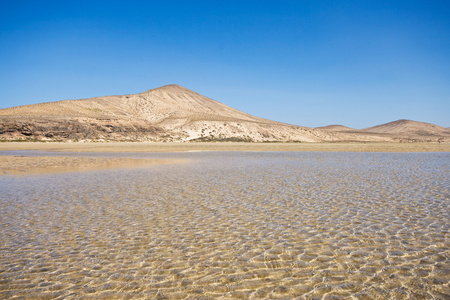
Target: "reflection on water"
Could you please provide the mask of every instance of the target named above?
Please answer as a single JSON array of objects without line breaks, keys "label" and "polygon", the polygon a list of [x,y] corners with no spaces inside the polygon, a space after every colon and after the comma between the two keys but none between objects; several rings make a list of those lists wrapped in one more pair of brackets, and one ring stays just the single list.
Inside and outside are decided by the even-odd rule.
[{"label": "reflection on water", "polygon": [[389,298],[394,299],[448,299],[450,295],[449,279],[450,261],[449,217],[450,197],[450,155],[446,153],[401,154],[367,153],[227,153],[150,154],[146,157],[191,158],[190,164],[157,166],[144,169],[88,172],[15,178],[0,175],[0,298],[138,298],[163,299],[254,298],[287,299],[291,298],[330,299],[350,298],[361,299]]}]

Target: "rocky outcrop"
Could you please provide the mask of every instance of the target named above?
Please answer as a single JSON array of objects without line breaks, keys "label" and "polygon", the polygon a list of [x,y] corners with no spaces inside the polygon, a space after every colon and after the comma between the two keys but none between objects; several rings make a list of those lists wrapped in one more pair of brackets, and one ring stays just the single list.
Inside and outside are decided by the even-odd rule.
[{"label": "rocky outcrop", "polygon": [[67,120],[61,119],[38,119],[21,120],[0,118],[0,137],[4,140],[32,140],[79,141],[83,140],[87,141],[104,140],[129,141],[134,141],[157,140],[161,136],[167,135],[165,130],[152,124],[145,122],[122,122],[118,120],[106,120],[86,119],[82,120],[76,119],[71,119]]}]

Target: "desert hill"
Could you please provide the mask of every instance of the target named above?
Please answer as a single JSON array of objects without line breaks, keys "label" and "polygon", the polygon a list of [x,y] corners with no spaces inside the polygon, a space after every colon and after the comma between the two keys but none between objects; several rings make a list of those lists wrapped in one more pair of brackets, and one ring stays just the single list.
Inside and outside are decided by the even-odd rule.
[{"label": "desert hill", "polygon": [[403,119],[376,126],[367,128],[361,131],[367,132],[380,133],[384,134],[397,135],[415,137],[426,137],[439,136],[443,137],[450,136],[450,130],[446,128],[436,125],[428,123],[421,122]]},{"label": "desert hill", "polygon": [[341,125],[337,125],[337,124],[335,125],[330,125],[319,127],[314,128],[317,129],[322,130],[335,131],[333,132],[357,131],[357,129],[356,129]]},{"label": "desert hill", "polygon": [[51,117],[90,118],[103,119],[122,119],[148,121],[158,123],[168,118],[175,118],[223,120],[231,119],[236,120],[257,121],[262,120],[244,113],[182,87],[178,85],[168,85],[141,93],[132,95],[112,96],[108,96],[77,100],[69,100],[14,107],[0,110],[0,116],[17,116],[40,117],[46,118]]},{"label": "desert hill", "polygon": [[252,116],[178,85],[168,85],[137,94],[99,97],[79,100],[69,100],[14,107],[0,110],[0,139],[33,139],[92,140],[144,140],[167,141],[203,140],[208,141],[220,140],[247,141],[320,141],[333,138],[327,133],[313,130],[309,128],[281,123]]},{"label": "desert hill", "polygon": [[[362,131],[339,125],[333,125],[315,129],[282,123],[256,117],[233,108],[178,85],[172,84],[135,94],[98,97],[86,99],[51,102],[0,109],[0,140],[30,140],[95,141],[99,140],[132,141],[288,141],[292,142],[353,141],[378,141],[382,142],[397,141],[437,141],[440,136],[436,128],[434,135],[407,136],[400,129],[396,132],[389,132],[377,127],[373,127]],[[446,132],[442,132],[446,140],[450,138]]]}]

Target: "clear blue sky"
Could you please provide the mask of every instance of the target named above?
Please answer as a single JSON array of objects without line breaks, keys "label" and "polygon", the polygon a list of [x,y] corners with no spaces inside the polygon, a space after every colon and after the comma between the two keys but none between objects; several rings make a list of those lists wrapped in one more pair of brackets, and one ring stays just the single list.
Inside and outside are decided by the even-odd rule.
[{"label": "clear blue sky", "polygon": [[44,1],[0,0],[0,108],[43,102],[99,96],[137,93],[167,84],[175,83],[253,115],[287,123],[311,127],[340,124],[355,128],[363,128],[405,118],[450,127],[450,0],[399,1],[391,0],[319,1],[210,0],[206,1],[115,1],[75,0]]}]

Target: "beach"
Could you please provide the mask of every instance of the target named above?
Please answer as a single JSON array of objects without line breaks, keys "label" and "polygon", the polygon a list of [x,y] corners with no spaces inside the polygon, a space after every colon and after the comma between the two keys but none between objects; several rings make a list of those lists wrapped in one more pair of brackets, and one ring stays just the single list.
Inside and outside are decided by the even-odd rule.
[{"label": "beach", "polygon": [[66,152],[174,152],[197,151],[314,151],[343,152],[450,152],[450,144],[446,143],[378,143],[375,142],[369,143],[284,143],[280,142],[272,143],[218,142],[194,142],[178,143],[174,142],[170,143],[158,142],[91,142],[87,143],[79,142],[75,143],[59,142],[2,142],[0,145],[0,151],[23,150],[55,151]]}]

